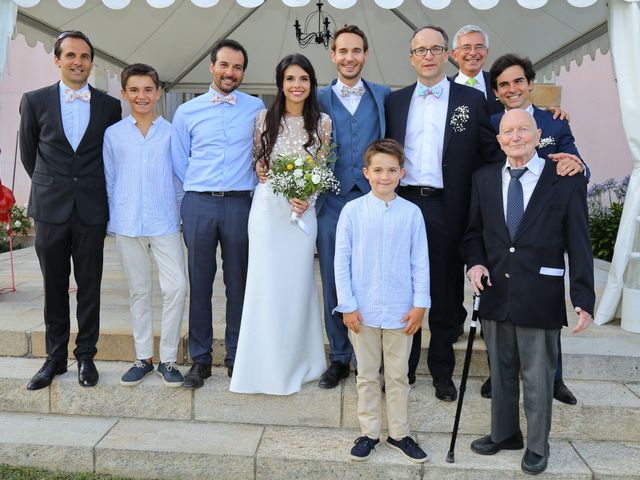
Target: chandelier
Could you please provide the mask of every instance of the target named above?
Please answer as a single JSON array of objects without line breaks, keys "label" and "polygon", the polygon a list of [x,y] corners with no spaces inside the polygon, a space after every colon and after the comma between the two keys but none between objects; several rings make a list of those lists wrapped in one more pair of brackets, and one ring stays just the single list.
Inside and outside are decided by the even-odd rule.
[{"label": "chandelier", "polygon": [[[325,48],[329,47],[331,39],[335,30],[335,22],[333,18],[322,10],[323,3],[320,1],[316,4],[318,9],[307,16],[304,23],[304,31],[301,30],[301,25],[297,19],[294,24],[296,38],[300,46],[304,48],[311,43],[323,44]],[[317,32],[311,31],[316,21],[317,16]]]}]

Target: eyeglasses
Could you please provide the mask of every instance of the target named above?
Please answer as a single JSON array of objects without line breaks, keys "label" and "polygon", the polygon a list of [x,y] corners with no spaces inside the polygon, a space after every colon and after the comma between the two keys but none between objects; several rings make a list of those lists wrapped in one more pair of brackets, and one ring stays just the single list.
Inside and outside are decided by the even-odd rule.
[{"label": "eyeglasses", "polygon": [[434,56],[439,56],[443,54],[447,49],[443,46],[436,45],[429,48],[420,47],[410,50],[410,54],[419,57],[425,57],[429,52]]},{"label": "eyeglasses", "polygon": [[474,51],[481,54],[485,52],[487,48],[484,44],[480,44],[472,45],[466,44],[456,48],[455,50],[466,54],[467,53],[471,53],[469,52]]}]

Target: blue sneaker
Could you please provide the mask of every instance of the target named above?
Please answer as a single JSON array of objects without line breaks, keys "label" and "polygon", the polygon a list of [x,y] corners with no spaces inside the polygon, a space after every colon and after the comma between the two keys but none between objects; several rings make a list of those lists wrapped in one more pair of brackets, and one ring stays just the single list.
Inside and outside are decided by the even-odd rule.
[{"label": "blue sneaker", "polygon": [[379,443],[379,439],[372,439],[366,436],[360,436],[355,441],[355,446],[351,450],[350,455],[351,459],[358,461],[363,461],[369,458],[374,450],[376,445]]},{"label": "blue sneaker", "polygon": [[180,387],[183,385],[184,379],[177,366],[176,362],[167,362],[158,364],[157,374],[162,377],[163,383],[168,387]]},{"label": "blue sneaker", "polygon": [[121,385],[128,386],[134,386],[140,384],[143,378],[154,370],[153,364],[150,363],[145,360],[136,360],[133,366],[122,376],[120,381]]},{"label": "blue sneaker", "polygon": [[418,444],[411,437],[407,436],[399,440],[396,440],[390,437],[388,437],[386,442],[387,446],[398,451],[407,457],[411,461],[415,463],[424,463],[427,459],[427,455]]}]

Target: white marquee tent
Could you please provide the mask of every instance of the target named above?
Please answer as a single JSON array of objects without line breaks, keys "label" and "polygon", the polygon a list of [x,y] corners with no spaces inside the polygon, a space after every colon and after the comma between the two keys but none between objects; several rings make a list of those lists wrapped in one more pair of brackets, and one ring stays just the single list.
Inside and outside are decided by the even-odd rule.
[{"label": "white marquee tent", "polygon": [[[640,210],[640,92],[633,83],[640,78],[640,0],[475,0],[327,0],[323,9],[333,17],[337,25],[352,23],[359,25],[369,36],[370,57],[365,70],[365,78],[397,88],[416,80],[408,61],[409,38],[414,27],[429,24],[439,25],[452,35],[463,24],[477,24],[488,32],[493,58],[510,51],[525,54],[532,58],[539,77],[550,77],[563,66],[568,68],[573,60],[580,63],[586,54],[593,56],[598,49],[603,53],[611,49],[617,82],[623,123],[632,156],[633,168],[609,279],[596,316],[596,323],[604,323],[613,318],[622,295],[623,276],[629,260]],[[123,65],[134,62],[144,62],[156,66],[168,90],[199,91],[209,85],[208,54],[215,41],[228,36],[238,40],[248,49],[250,61],[243,88],[254,93],[272,93],[274,80],[273,69],[279,59],[287,53],[301,51],[310,58],[317,70],[320,83],[328,83],[336,74],[322,46],[312,45],[303,50],[296,43],[292,25],[297,18],[301,21],[317,7],[308,0],[0,0],[0,76],[5,62],[9,41],[15,33],[22,33],[32,46],[40,40],[49,51],[58,33],[68,29],[81,30],[88,34],[97,50],[96,66],[98,71],[118,72]]]}]

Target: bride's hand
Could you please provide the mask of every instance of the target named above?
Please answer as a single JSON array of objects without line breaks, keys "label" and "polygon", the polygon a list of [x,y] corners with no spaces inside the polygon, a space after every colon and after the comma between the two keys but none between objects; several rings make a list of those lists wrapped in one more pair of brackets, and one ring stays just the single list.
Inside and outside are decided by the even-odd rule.
[{"label": "bride's hand", "polygon": [[308,202],[304,200],[296,199],[298,198],[293,198],[290,202],[291,207],[292,211],[296,214],[297,217],[301,217],[307,209],[308,207]]}]

